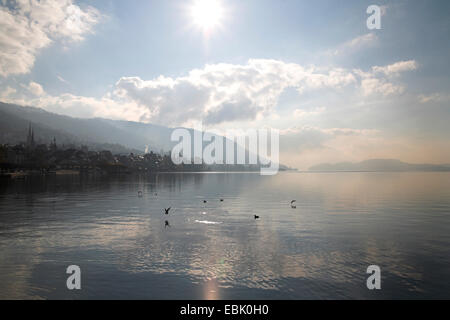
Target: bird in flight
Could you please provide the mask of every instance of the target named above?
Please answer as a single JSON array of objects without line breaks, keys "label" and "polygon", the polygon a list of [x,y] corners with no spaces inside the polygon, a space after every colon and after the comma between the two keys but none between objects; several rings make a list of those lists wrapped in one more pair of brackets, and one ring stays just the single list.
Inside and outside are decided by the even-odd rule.
[{"label": "bird in flight", "polygon": [[259,216],[255,215],[254,214],[254,218],[255,220],[261,218]]},{"label": "bird in flight", "polygon": [[164,209],[165,210],[165,214],[168,215],[171,208],[172,207],[168,207],[170,208]]}]

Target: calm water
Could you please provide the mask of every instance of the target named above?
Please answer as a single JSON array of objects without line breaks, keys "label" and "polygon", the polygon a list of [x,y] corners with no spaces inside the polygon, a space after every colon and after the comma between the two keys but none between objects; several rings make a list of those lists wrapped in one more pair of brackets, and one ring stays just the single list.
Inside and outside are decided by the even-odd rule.
[{"label": "calm water", "polygon": [[[273,177],[263,177],[253,173],[209,174],[165,174],[136,178],[91,178],[75,176],[41,177],[19,181],[2,181],[0,186],[0,298],[59,298],[68,299],[91,298],[226,299],[296,299],[337,298],[341,299],[416,298],[450,298],[450,173],[281,173]],[[66,267],[73,264],[79,265],[82,272],[82,290],[69,292],[66,287]],[[371,264],[379,265],[382,273],[382,290],[370,292],[366,286],[366,268]],[[289,202],[297,198],[297,209],[291,209]],[[172,207],[169,216],[164,216],[163,207]],[[254,214],[261,216],[261,220],[254,220]],[[138,197],[139,189],[143,191],[142,199]]]}]

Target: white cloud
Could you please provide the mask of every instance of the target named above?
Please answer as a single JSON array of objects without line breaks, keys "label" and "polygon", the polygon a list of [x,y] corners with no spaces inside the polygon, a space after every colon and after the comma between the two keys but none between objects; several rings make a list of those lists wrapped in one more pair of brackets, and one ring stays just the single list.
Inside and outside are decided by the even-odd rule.
[{"label": "white cloud", "polygon": [[40,96],[44,94],[44,91],[41,85],[35,82],[30,82],[27,89],[34,95],[36,96]]},{"label": "white cloud", "polygon": [[12,95],[16,94],[17,90],[16,89],[9,86],[8,86],[1,92],[0,93],[0,98],[2,101],[6,101],[11,98]]},{"label": "white cloud", "polygon": [[330,137],[328,138],[339,136],[362,135],[368,136],[378,134],[379,132],[378,130],[370,129],[364,129],[342,128],[323,128],[312,126],[296,126],[287,129],[281,130],[280,134],[284,136],[290,136],[301,135],[307,133],[312,133],[316,135],[320,135]]},{"label": "white cloud", "polygon": [[360,50],[364,48],[372,47],[376,45],[378,41],[378,36],[374,33],[366,33],[368,34],[361,35],[354,38],[340,45],[339,45],[337,49],[331,52],[334,55],[338,55],[347,54]]},{"label": "white cloud", "polygon": [[377,41],[378,39],[375,33],[369,33],[356,37],[345,44],[345,46],[353,48],[358,47],[362,47],[369,46],[373,44],[373,42]]},{"label": "white cloud", "polygon": [[402,72],[416,70],[417,68],[417,62],[413,60],[408,60],[410,61],[402,61],[386,66],[375,66],[372,68],[374,73],[382,73],[388,76],[397,75],[401,73]]},{"label": "white cloud", "polygon": [[43,109],[54,113],[68,115],[73,117],[88,118],[100,117],[112,119],[122,120],[139,121],[139,117],[145,111],[135,103],[121,100],[116,98],[112,99],[111,94],[107,94],[100,98],[80,96],[67,93],[55,96],[48,94],[37,82],[31,82],[27,85],[20,85],[19,90],[9,87],[0,94],[0,99],[2,102],[16,104],[24,106],[31,106]]},{"label": "white cloud", "polygon": [[101,15],[95,8],[88,6],[83,9],[76,5],[70,0],[17,0],[15,1],[8,1],[8,5],[0,2],[0,76],[6,77],[13,74],[25,74],[29,72],[34,64],[36,56],[41,48],[46,47],[55,40],[66,42],[79,41],[83,40],[85,34],[92,32],[92,27],[99,22]]},{"label": "white cloud", "polygon": [[398,86],[380,79],[374,78],[369,78],[361,80],[361,87],[364,95],[367,96],[375,94],[380,94],[384,96],[403,93],[405,89],[403,86]]},{"label": "white cloud", "polygon": [[423,94],[418,96],[420,103],[426,104],[424,103],[437,102],[443,102],[450,101],[450,96],[449,94],[437,93],[432,93],[434,94],[425,95]]},{"label": "white cloud", "polygon": [[414,60],[410,60],[408,61],[401,61],[385,66],[373,66],[370,71],[363,71],[358,69],[354,69],[353,72],[360,78],[362,91],[363,95],[368,96],[375,94],[379,94],[385,96],[400,94],[405,93],[405,87],[394,83],[390,82],[392,76],[398,76],[400,73],[417,69],[419,64]]},{"label": "white cloud", "polygon": [[294,110],[293,115],[296,118],[302,118],[312,116],[316,116],[325,113],[326,109],[325,107],[319,107],[312,110],[296,109]]},{"label": "white cloud", "polygon": [[[27,99],[20,104],[29,105],[42,108],[49,111],[61,114],[65,114],[76,117],[85,118],[101,117],[105,118],[114,119],[139,121],[139,115],[145,111],[134,103],[112,99],[107,95],[99,99],[91,97],[87,97],[68,94],[64,94],[57,96],[53,96],[46,94],[38,98],[31,99]],[[19,101],[14,102],[19,104]]]},{"label": "white cloud", "polygon": [[179,125],[194,119],[201,120],[208,124],[216,124],[229,121],[251,121],[260,116],[268,116],[276,104],[281,93],[288,87],[296,88],[299,92],[325,88],[339,89],[357,81],[351,72],[341,68],[326,69],[322,70],[314,67],[305,68],[297,64],[273,60],[254,59],[243,65],[222,64],[208,65],[201,69],[192,70],[188,75],[176,78],[160,77],[152,80],[146,81],[136,77],[128,78],[121,78],[116,84],[115,94],[121,98],[133,101],[147,109],[141,118],[142,120],[173,125]]},{"label": "white cloud", "polygon": [[[37,106],[54,112],[81,117],[100,117],[147,122],[169,126],[192,126],[201,122],[210,127],[224,123],[242,126],[252,125],[261,120],[274,119],[279,98],[286,89],[292,88],[298,91],[300,95],[308,93],[308,95],[323,94],[324,90],[337,92],[339,96],[346,97],[361,93],[366,96],[377,94],[385,96],[403,93],[404,88],[376,75],[372,71],[350,70],[339,68],[304,67],[298,64],[275,60],[253,59],[242,65],[232,64],[221,64],[207,65],[203,68],[192,70],[186,75],[173,78],[162,76],[149,80],[143,80],[138,77],[123,77],[116,83],[111,92],[100,98],[78,96],[67,94],[56,96],[47,95],[37,84],[28,84],[28,91],[14,101],[8,98],[9,102]],[[306,111],[296,110],[293,115],[299,117],[318,115],[325,112],[325,108]]]},{"label": "white cloud", "polygon": [[63,76],[58,75],[56,76],[59,81],[66,84],[69,84],[69,82],[62,77]]}]

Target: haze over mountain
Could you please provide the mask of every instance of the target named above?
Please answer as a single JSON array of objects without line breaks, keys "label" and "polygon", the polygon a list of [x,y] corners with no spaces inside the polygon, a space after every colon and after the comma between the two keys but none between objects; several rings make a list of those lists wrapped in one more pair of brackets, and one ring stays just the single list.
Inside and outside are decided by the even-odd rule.
[{"label": "haze over mountain", "polygon": [[[29,124],[33,125],[37,141],[41,143],[50,143],[55,136],[58,144],[83,144],[95,149],[107,149],[117,153],[144,153],[146,148],[155,152],[170,151],[177,142],[171,142],[170,138],[173,128],[157,125],[137,122],[117,120],[111,120],[99,118],[87,119],[76,118],[55,114],[35,107],[25,107],[0,102],[0,143],[14,144],[24,142]],[[355,163],[350,162],[330,163],[323,163],[310,167],[308,171],[450,171],[450,164],[439,165],[431,164],[413,164],[394,159],[372,159]],[[189,129],[191,133],[194,131]]]},{"label": "haze over mountain", "polygon": [[101,144],[118,144],[130,149],[139,150],[143,152],[148,145],[150,151],[151,150],[159,152],[162,149],[169,150],[170,146],[170,135],[171,129],[162,126],[124,121],[116,121],[98,118],[90,119],[73,118],[48,112],[38,108],[26,107],[10,104],[0,103],[0,143],[18,143],[24,141],[27,128],[30,122],[35,130],[37,140],[43,143],[48,143],[56,136],[58,143],[66,143],[85,144],[89,146]]},{"label": "haze over mountain", "polygon": [[[171,141],[171,135],[174,129],[158,125],[137,122],[97,118],[89,119],[75,118],[56,114],[37,108],[4,103],[0,103],[0,143],[18,144],[25,141],[27,131],[30,123],[33,127],[37,142],[49,144],[55,136],[58,144],[67,144],[84,145],[97,150],[105,149],[110,150],[114,153],[127,153],[131,152],[140,153],[147,151],[160,152],[169,152],[178,142]],[[234,156],[236,164],[237,150],[243,149],[234,142]],[[222,153],[226,156],[226,142]],[[203,149],[210,143],[203,142]],[[194,129],[188,129],[192,137]],[[280,165],[281,169],[288,169],[286,166]],[[190,153],[194,154],[193,145]],[[222,137],[213,134],[213,137]]]},{"label": "haze over mountain", "polygon": [[309,168],[309,171],[450,171],[450,164],[435,165],[433,164],[412,164],[403,162],[399,160],[393,159],[371,159],[356,163],[347,162],[335,163],[336,164],[325,163],[313,166]]}]

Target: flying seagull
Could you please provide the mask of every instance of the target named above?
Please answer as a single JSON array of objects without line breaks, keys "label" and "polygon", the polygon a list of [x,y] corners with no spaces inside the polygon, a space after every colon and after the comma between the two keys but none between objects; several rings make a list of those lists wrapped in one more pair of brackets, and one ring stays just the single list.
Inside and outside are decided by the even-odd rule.
[{"label": "flying seagull", "polygon": [[170,208],[164,209],[165,210],[165,214],[168,215],[171,208],[172,207],[168,207]]}]

